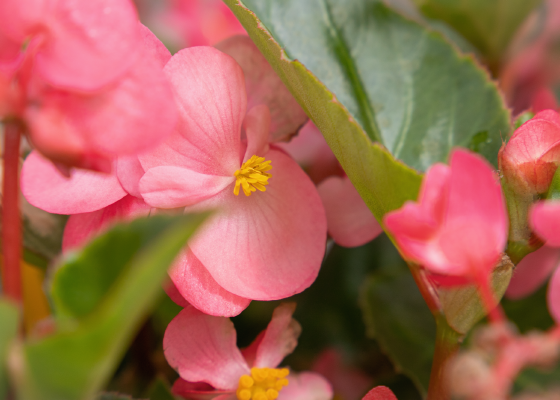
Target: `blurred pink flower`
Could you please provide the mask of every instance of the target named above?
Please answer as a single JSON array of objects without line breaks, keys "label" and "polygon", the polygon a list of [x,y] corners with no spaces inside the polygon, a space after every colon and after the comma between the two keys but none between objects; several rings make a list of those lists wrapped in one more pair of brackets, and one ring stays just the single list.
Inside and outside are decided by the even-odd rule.
[{"label": "blurred pink flower", "polygon": [[318,373],[329,381],[333,387],[333,391],[337,399],[344,400],[360,400],[365,392],[372,386],[373,379],[357,368],[347,365],[344,361],[341,353],[334,348],[329,348],[321,352],[314,364],[312,370]]},{"label": "blurred pink flower", "polygon": [[362,400],[397,400],[396,396],[393,393],[390,389],[384,386],[378,386],[370,390]]},{"label": "blurred pink flower", "polygon": [[[156,208],[185,208],[186,212],[207,209],[218,209],[190,240],[187,248],[170,272],[171,279],[182,296],[195,307],[211,315],[234,316],[246,308],[251,299],[270,300],[288,297],[307,288],[316,278],[325,251],[326,221],[322,204],[313,183],[289,156],[269,142],[270,115],[267,106],[260,104],[246,113],[247,94],[242,70],[232,58],[211,47],[198,47],[183,50],[176,54],[165,67],[180,109],[180,118],[175,131],[166,142],[154,151],[138,156],[146,174],[140,179],[140,191],[146,203]],[[242,140],[242,126],[245,134]]]},{"label": "blurred pink flower", "polygon": [[93,1],[63,0],[55,2],[43,0],[3,0],[0,6],[0,118],[22,120],[33,146],[48,158],[63,165],[106,171],[111,169],[111,159],[118,155],[135,154],[161,142],[174,125],[177,114],[170,95],[169,86],[153,54],[157,39],[144,27],[139,24],[134,7],[129,0],[97,0]]},{"label": "blurred pink flower", "polygon": [[508,221],[503,197],[500,185],[490,165],[478,155],[461,149],[455,149],[451,155],[450,167],[443,164],[435,164],[426,173],[420,192],[418,202],[407,202],[401,209],[388,213],[384,220],[385,226],[393,235],[400,249],[405,257],[423,266],[432,273],[447,276],[460,277],[479,282],[487,280],[491,271],[499,261],[507,240],[508,232]]},{"label": "blurred pink flower", "polygon": [[213,45],[233,35],[244,34],[245,30],[228,7],[221,0],[166,0],[162,2],[158,2],[137,0],[141,18],[166,44],[174,49],[179,50],[188,47]]},{"label": "blurred pink flower", "polygon": [[294,303],[277,306],[266,330],[262,332],[248,348],[239,351],[236,344],[236,331],[229,318],[206,315],[191,306],[186,307],[171,321],[166,330],[163,341],[164,353],[170,365],[179,372],[180,377],[173,387],[173,392],[188,399],[245,400],[253,399],[272,400],[332,400],[332,390],[328,382],[318,374],[307,372],[296,375],[285,368],[277,369],[283,358],[295,349],[301,329],[300,324],[291,317],[296,307]]},{"label": "blurred pink flower", "polygon": [[560,115],[551,109],[540,112],[533,118],[522,125],[516,130],[506,145],[501,147],[498,158],[501,170],[508,184],[515,192],[532,194],[545,193],[548,189],[558,165],[558,160],[560,156]]},{"label": "blurred pink flower", "polygon": [[[545,246],[559,248],[560,246],[560,232],[558,228],[560,221],[560,201],[556,200],[537,202],[531,209],[529,218],[531,227],[538,236],[545,241]],[[550,281],[547,294],[548,307],[552,316],[559,325],[560,323],[560,269],[556,268]],[[539,270],[551,268],[554,264],[554,254],[556,257],[556,266],[558,263],[559,255],[554,253],[550,250],[549,260],[546,260],[535,273],[541,275],[545,275]]]}]

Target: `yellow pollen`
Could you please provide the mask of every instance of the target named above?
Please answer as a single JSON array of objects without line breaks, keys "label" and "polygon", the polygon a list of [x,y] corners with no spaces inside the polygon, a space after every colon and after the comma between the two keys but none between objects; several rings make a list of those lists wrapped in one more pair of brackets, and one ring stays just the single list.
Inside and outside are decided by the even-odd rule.
[{"label": "yellow pollen", "polygon": [[242,164],[241,168],[237,170],[234,174],[236,181],[234,189],[234,193],[237,197],[241,187],[246,196],[250,196],[252,192],[258,190],[262,192],[266,191],[266,187],[269,183],[268,180],[272,175],[266,172],[272,169],[271,160],[265,161],[265,157],[259,157],[254,155],[248,160]]},{"label": "yellow pollen", "polygon": [[273,400],[277,399],[282,388],[288,385],[288,379],[286,379],[289,374],[289,370],[286,368],[279,369],[267,368],[251,368],[251,375],[243,375],[239,380],[239,384],[236,393],[238,400]]}]

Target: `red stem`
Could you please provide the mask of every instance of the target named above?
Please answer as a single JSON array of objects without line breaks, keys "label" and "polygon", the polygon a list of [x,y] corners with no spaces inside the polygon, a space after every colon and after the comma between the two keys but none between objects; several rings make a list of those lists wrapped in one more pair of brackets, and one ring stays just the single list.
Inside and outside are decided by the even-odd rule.
[{"label": "red stem", "polygon": [[2,273],[2,284],[5,296],[12,299],[20,304],[22,296],[20,263],[21,255],[21,220],[19,206],[19,159],[20,137],[20,126],[16,123],[7,122],[4,126],[3,184],[2,193],[2,252],[3,256]]},{"label": "red stem", "polygon": [[492,289],[489,277],[483,275],[482,273],[478,280],[478,287],[482,302],[487,311],[489,318],[492,323],[504,324],[507,320],[499,304],[499,301],[496,300],[494,293]]}]

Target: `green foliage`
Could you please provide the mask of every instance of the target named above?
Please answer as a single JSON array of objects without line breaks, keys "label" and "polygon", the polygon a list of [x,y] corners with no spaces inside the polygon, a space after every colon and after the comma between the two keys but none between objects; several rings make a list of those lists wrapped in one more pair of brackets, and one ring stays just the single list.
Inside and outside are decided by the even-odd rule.
[{"label": "green foliage", "polygon": [[535,7],[540,4],[543,0],[496,0],[492,1],[484,0],[413,0],[424,14],[431,18],[439,19],[447,23],[479,49],[489,63],[500,62],[513,36],[521,24]]},{"label": "green foliage", "polygon": [[501,304],[509,320],[517,326],[521,333],[526,333],[532,330],[537,329],[543,331],[552,328],[555,324],[548,311],[546,295],[547,291],[547,285],[543,285],[540,289],[536,291],[529,296],[522,299],[516,300],[504,299]]},{"label": "green foliage", "polygon": [[411,378],[421,392],[425,395],[429,384],[432,359],[435,347],[436,327],[432,314],[426,305],[411,275],[404,269],[396,269],[393,274],[372,274],[362,287],[361,305],[369,336],[376,339],[393,362],[396,368]]},{"label": "green foliage", "polygon": [[91,399],[103,386],[112,373],[139,325],[161,292],[161,283],[165,277],[167,269],[195,229],[203,221],[203,216],[157,216],[151,218],[138,220],[126,225],[119,225],[93,241],[80,252],[69,254],[59,267],[54,278],[52,294],[58,313],[56,332],[52,335],[39,339],[31,339],[22,345],[20,356],[21,370],[17,371],[17,390],[19,399],[55,400]]},{"label": "green foliage", "polygon": [[8,383],[7,368],[7,361],[10,345],[18,333],[19,314],[17,306],[6,300],[0,300],[0,382],[0,400],[3,400],[7,398]]},{"label": "green foliage", "polygon": [[171,392],[168,384],[160,379],[156,379],[151,386],[148,391],[148,395],[146,397],[150,400],[175,400],[175,398]]}]

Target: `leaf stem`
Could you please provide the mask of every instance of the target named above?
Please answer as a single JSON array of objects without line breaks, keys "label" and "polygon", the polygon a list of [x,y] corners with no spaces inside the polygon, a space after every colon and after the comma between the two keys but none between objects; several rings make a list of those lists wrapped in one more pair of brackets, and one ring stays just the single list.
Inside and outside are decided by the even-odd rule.
[{"label": "leaf stem", "polygon": [[450,327],[445,318],[446,317],[442,315],[436,318],[436,340],[429,385],[427,397],[428,400],[446,400],[450,399],[450,395],[445,375],[447,363],[456,353],[458,349],[462,335]]},{"label": "leaf stem", "polygon": [[19,206],[19,154],[21,127],[17,122],[7,122],[4,127],[3,181],[2,194],[2,252],[3,256],[2,273],[2,279],[4,295],[20,304],[22,295],[20,263],[21,255],[21,220]]}]

